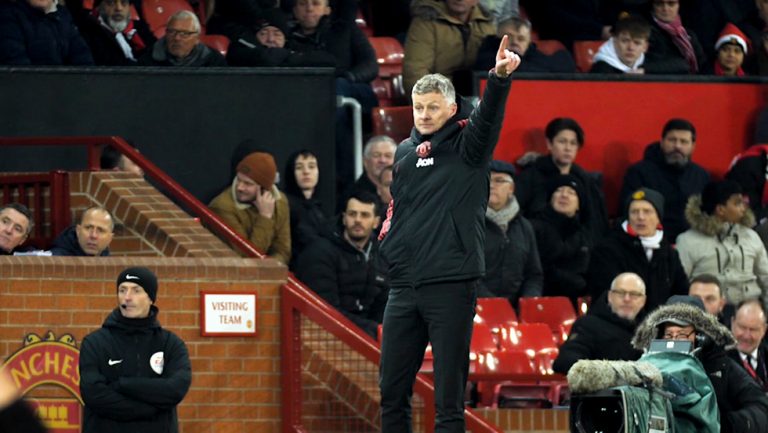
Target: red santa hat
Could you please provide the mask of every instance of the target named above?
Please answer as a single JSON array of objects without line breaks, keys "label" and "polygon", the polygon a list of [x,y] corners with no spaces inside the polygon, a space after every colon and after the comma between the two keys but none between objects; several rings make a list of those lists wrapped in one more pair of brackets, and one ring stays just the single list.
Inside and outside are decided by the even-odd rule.
[{"label": "red santa hat", "polygon": [[715,45],[715,50],[719,50],[720,47],[725,44],[736,44],[741,47],[745,55],[748,53],[748,40],[744,33],[736,26],[731,23],[727,23],[723,29]]}]

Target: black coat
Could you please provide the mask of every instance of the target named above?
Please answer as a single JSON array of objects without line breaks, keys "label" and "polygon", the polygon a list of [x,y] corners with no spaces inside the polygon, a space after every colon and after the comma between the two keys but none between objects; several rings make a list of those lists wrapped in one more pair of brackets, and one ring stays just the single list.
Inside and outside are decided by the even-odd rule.
[{"label": "black coat", "polygon": [[336,62],[330,53],[319,51],[300,52],[293,49],[291,44],[287,43],[283,48],[266,47],[257,40],[255,32],[249,28],[242,32],[238,38],[233,39],[228,49],[226,59],[228,64],[232,66],[275,67],[334,67]]},{"label": "black coat", "polygon": [[570,218],[556,212],[550,206],[540,215],[532,220],[544,275],[544,296],[566,296],[572,299],[575,305],[577,298],[587,294],[586,276],[590,261],[590,253],[593,245],[588,230],[578,215]]},{"label": "black coat", "polygon": [[[81,247],[78,241],[76,230],[76,226],[73,225],[64,230],[54,241],[51,250],[52,255],[57,256],[72,256],[85,257],[89,256]],[[100,254],[100,256],[109,256],[110,254],[109,248],[107,246]]]},{"label": "black coat", "polygon": [[766,161],[768,157],[768,146],[759,149],[755,147],[749,150],[756,150],[759,155],[751,156],[747,156],[740,159],[734,164],[726,174],[725,178],[738,183],[742,187],[743,193],[749,197],[749,204],[758,222],[768,216],[768,212],[763,205],[763,191],[766,180],[765,174],[766,170]]},{"label": "black coat", "polygon": [[296,268],[296,276],[331,305],[371,336],[376,338],[378,325],[382,322],[384,309],[388,295],[386,276],[378,256],[378,242],[372,239],[366,246],[367,254],[360,251],[343,238],[343,227],[339,224],[335,230],[327,231],[308,246],[298,260]]},{"label": "black coat", "polygon": [[[188,351],[183,341],[173,333],[162,328],[157,320],[157,309],[152,305],[149,317],[144,319],[126,319],[117,308],[107,318],[101,328],[86,336],[82,341],[79,365],[81,377],[80,385],[84,404],[82,433],[112,432],[117,433],[140,432],[155,433],[175,433],[179,431],[176,407],[185,396],[191,383],[191,369]],[[155,369],[160,353],[163,363],[160,370]]]},{"label": "black coat", "polygon": [[[653,74],[691,74],[688,63],[683,55],[675,44],[672,38],[666,31],[662,30],[655,21],[651,18],[651,34],[649,40],[649,46],[646,56],[646,63],[645,67],[646,73]],[[698,66],[699,70],[703,69],[707,61],[704,51],[695,34],[692,30],[686,27]]]},{"label": "black coat", "polygon": [[[542,213],[549,207],[550,198],[547,193],[549,182],[560,175],[560,171],[555,165],[550,155],[541,155],[516,178],[516,187],[515,194],[525,216],[530,219],[534,219]],[[580,213],[582,221],[587,225],[591,239],[597,242],[608,230],[608,220],[604,197],[595,176],[574,163],[571,167],[570,174],[576,177],[585,190],[585,203],[580,203]]]},{"label": "black coat", "polygon": [[[516,72],[547,73],[573,73],[577,70],[574,60],[568,51],[564,50],[560,50],[550,55],[545,54],[538,49],[533,41],[522,57],[522,61]],[[501,39],[497,36],[493,35],[485,38],[479,48],[474,70],[486,71],[495,66],[496,56]]]},{"label": "black coat", "polygon": [[700,357],[705,370],[712,384],[716,397],[720,413],[721,433],[750,433],[764,432],[768,423],[768,398],[743,368],[727,355],[721,347],[716,347],[709,350],[705,350]]},{"label": "black coat", "polygon": [[553,365],[553,370],[559,373],[566,374],[573,364],[582,359],[600,360],[598,359],[633,361],[639,359],[643,352],[632,348],[631,341],[638,323],[643,318],[639,316],[633,321],[621,318],[612,311],[607,301],[607,294],[603,294],[591,305],[587,315],[579,318],[574,323],[568,338],[560,348],[558,356]]},{"label": "black coat", "polygon": [[[190,63],[185,65],[191,67],[220,67],[227,66],[226,60],[222,54],[217,51],[210,48],[202,43],[198,43],[193,49],[190,54],[194,60]],[[138,63],[143,66],[175,66],[166,48],[165,38],[161,38],[139,58]]]},{"label": "black coat", "polygon": [[673,295],[688,295],[688,280],[677,253],[666,239],[662,240],[660,248],[654,251],[652,260],[648,261],[639,238],[627,234],[621,227],[617,227],[614,231],[594,248],[588,274],[588,281],[593,300],[608,290],[613,279],[621,273],[630,272],[638,274],[645,281],[647,295],[645,311],[651,311],[656,307],[665,303],[668,298]]},{"label": "black coat", "polygon": [[140,49],[133,48],[134,61],[126,58],[123,51],[120,47],[112,31],[103,26],[96,17],[89,14],[77,20],[77,22],[80,32],[90,49],[96,65],[115,66],[123,66],[136,65],[139,57],[155,43],[156,39],[144,20],[138,20],[132,22],[136,33],[133,37],[137,37],[144,43],[144,48]]},{"label": "black coat", "polygon": [[508,223],[506,232],[502,231],[500,227],[487,217],[485,223],[485,232],[486,236],[485,249],[486,272],[485,276],[481,281],[481,295],[508,298],[512,305],[516,306],[520,297],[542,296],[543,276],[536,239],[532,224],[519,213]]},{"label": "black coat", "polygon": [[[390,265],[389,276],[393,286],[409,286],[440,282],[478,279],[485,271],[485,215],[489,193],[489,164],[500,133],[507,97],[511,82],[510,78],[502,79],[491,73],[480,103],[471,113],[467,121],[460,106],[459,112],[434,134],[423,136],[414,128],[409,139],[399,145],[396,152],[391,189],[394,204],[390,230],[382,242],[382,254]],[[431,142],[431,153],[421,159],[416,152],[417,146],[426,141]]]},{"label": "black coat", "polygon": [[296,43],[296,50],[305,52],[318,50],[328,52],[333,56],[336,62],[336,75],[345,78],[354,83],[370,83],[378,74],[379,70],[375,51],[365,35],[355,23],[340,19],[334,19],[330,16],[326,16],[321,19],[316,32],[311,35],[304,35],[299,28],[295,28],[290,36]]},{"label": "black coat", "polygon": [[286,193],[289,202],[290,216],[291,240],[291,259],[290,268],[294,269],[298,258],[305,249],[317,239],[326,228],[326,224],[329,220],[322,208],[322,204],[318,199],[314,198],[307,199],[303,196],[299,197],[292,194]]},{"label": "black coat", "polygon": [[29,5],[26,0],[21,0],[14,2],[0,2],[0,65],[94,65],[94,60],[88,47],[78,31],[68,10],[62,6],[57,8],[55,12],[46,13]]},{"label": "black coat", "polygon": [[667,164],[658,141],[646,147],[643,160],[634,164],[627,169],[619,198],[619,205],[623,207],[630,195],[639,188],[646,187],[655,190],[664,196],[664,217],[662,221],[665,237],[672,242],[676,241],[677,236],[689,228],[684,213],[689,197],[695,194],[700,194],[709,179],[709,173],[696,163],[690,162],[684,167],[680,168]]}]

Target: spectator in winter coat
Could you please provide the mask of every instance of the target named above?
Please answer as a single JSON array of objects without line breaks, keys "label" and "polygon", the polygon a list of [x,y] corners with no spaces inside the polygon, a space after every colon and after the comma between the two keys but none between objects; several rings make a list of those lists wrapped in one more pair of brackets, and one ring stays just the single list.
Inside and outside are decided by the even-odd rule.
[{"label": "spectator in winter coat", "polygon": [[591,73],[616,73],[645,74],[645,53],[647,52],[650,33],[650,25],[641,17],[630,16],[621,19],[613,26],[611,32],[612,36],[609,40],[602,44],[594,58],[594,62],[590,70]]},{"label": "spectator in winter coat", "polygon": [[346,208],[341,217],[341,222],[331,230],[325,230],[322,235],[309,245],[299,258],[296,269],[297,276],[321,297],[375,339],[378,327],[382,320],[387,298],[386,276],[378,256],[378,242],[372,235],[379,224],[377,198],[369,193],[361,192],[348,199]]},{"label": "spectator in winter coat", "polygon": [[619,198],[619,203],[625,203],[633,192],[643,187],[649,188],[661,193],[664,198],[664,204],[662,224],[666,238],[672,242],[689,227],[684,214],[689,197],[702,191],[709,180],[709,173],[691,159],[696,146],[696,129],[692,123],[684,119],[671,119],[664,125],[661,135],[661,140],[647,146],[642,160],[627,168]]},{"label": "spectator in winter coat", "polygon": [[744,201],[741,187],[735,182],[726,180],[708,183],[701,195],[692,196],[686,209],[686,216],[692,228],[677,237],[677,248],[685,271],[691,277],[706,273],[716,275],[722,283],[724,296],[729,304],[736,305],[747,299],[759,298],[764,302],[768,301],[768,259],[765,247],[756,232],[750,228],[754,225],[754,217]]},{"label": "spectator in winter coat", "polygon": [[747,373],[755,380],[764,392],[768,393],[768,347],[764,340],[768,326],[765,306],[758,300],[748,300],[739,305],[731,325],[731,330],[737,342],[736,348],[729,350],[728,354],[735,361],[744,368]]},{"label": "spectator in winter coat", "polygon": [[219,52],[212,49],[200,42],[201,26],[197,17],[194,13],[186,10],[181,10],[170,17],[167,24],[165,36],[158,40],[151,49],[146,52],[139,60],[139,65],[150,66],[181,66],[196,67],[227,66],[224,58]]},{"label": "spectator in winter coat", "polygon": [[552,72],[573,73],[577,69],[574,61],[568,50],[559,50],[549,55],[540,51],[532,40],[531,24],[528,20],[518,17],[513,17],[499,23],[496,35],[487,36],[483,41],[479,49],[474,69],[486,71],[493,66],[496,48],[502,36],[506,34],[509,38],[508,49],[520,55],[522,60],[519,72]]},{"label": "spectator in winter coat", "polygon": [[101,207],[95,206],[84,211],[79,222],[76,226],[70,227],[60,234],[54,242],[51,252],[54,256],[110,256],[109,246],[114,236],[114,220],[109,211]]},{"label": "spectator in winter coat", "polygon": [[231,186],[218,195],[209,205],[212,211],[220,217],[235,231],[269,256],[277,259],[286,264],[290,262],[291,253],[290,218],[288,201],[275,184],[277,170],[273,155],[263,151],[257,151],[249,154],[237,164],[235,177]]},{"label": "spectator in winter coat", "polygon": [[656,191],[648,188],[642,188],[633,192],[629,197],[625,206],[626,219],[618,226],[601,242],[595,246],[591,260],[588,279],[588,283],[594,300],[603,292],[609,290],[612,279],[624,272],[633,272],[640,276],[646,284],[646,310],[650,311],[662,304],[670,295],[684,295],[688,293],[688,281],[677,252],[664,237],[660,222],[664,216],[664,197]]},{"label": "spectator in winter coat", "polygon": [[65,7],[59,7],[56,0],[20,0],[0,2],[0,65],[93,65],[94,61],[90,51],[74,23],[71,15]]},{"label": "spectator in winter coat", "polygon": [[292,260],[289,267],[293,270],[302,251],[315,241],[324,229],[328,218],[323,209],[322,204],[315,194],[318,190],[320,176],[317,157],[314,153],[306,149],[302,149],[291,154],[286,161],[284,173],[284,191],[289,203],[290,215],[291,243]]},{"label": "spectator in winter coat", "polygon": [[532,220],[546,209],[552,196],[548,193],[547,186],[552,179],[562,174],[572,174],[584,189],[584,193],[579,204],[579,210],[582,221],[588,226],[591,239],[596,242],[604,235],[608,227],[607,213],[602,191],[594,176],[574,162],[579,152],[584,145],[584,131],[573,118],[555,118],[547,124],[545,131],[549,154],[540,156],[524,168],[516,180],[516,196],[525,216]]},{"label": "spectator in winter coat", "polygon": [[649,47],[646,57],[649,65],[653,65],[653,71],[648,70],[649,73],[670,74],[696,74],[702,69],[706,60],[705,53],[694,32],[683,26],[679,13],[680,7],[679,0],[652,0],[651,25],[652,26]]},{"label": "spectator in winter coat", "polygon": [[131,20],[130,0],[102,0],[94,2],[94,9],[90,11],[83,9],[83,0],[69,0],[66,5],[72,12],[81,34],[91,50],[96,65],[115,66],[125,66],[136,65],[137,61],[144,52],[155,43],[156,39],[144,20]]},{"label": "spectator in winter coat", "polygon": [[503,161],[493,160],[490,166],[490,193],[486,212],[485,229],[486,237],[485,250],[486,274],[481,280],[480,297],[506,297],[515,308],[520,297],[542,296],[543,275],[533,225],[521,214],[519,205],[514,195],[514,166]]},{"label": "spectator in winter coat", "polygon": [[553,371],[566,374],[573,364],[582,359],[637,360],[642,353],[631,346],[631,341],[637,326],[642,318],[641,313],[646,303],[645,285],[641,278],[633,273],[622,273],[614,279],[608,292],[600,296],[590,307],[588,313],[575,321],[568,338],[560,348],[557,359],[553,362]]}]

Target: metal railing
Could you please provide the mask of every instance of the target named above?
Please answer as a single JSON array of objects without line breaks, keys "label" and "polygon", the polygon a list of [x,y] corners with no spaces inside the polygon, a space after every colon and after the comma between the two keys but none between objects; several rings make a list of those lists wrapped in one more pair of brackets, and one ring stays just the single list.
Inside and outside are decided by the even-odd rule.
[{"label": "metal railing", "polygon": [[155,182],[178,203],[182,205],[192,215],[196,217],[212,231],[248,257],[263,258],[265,255],[226,224],[204,204],[200,201],[122,138],[115,136],[79,136],[65,137],[54,136],[50,137],[0,137],[0,146],[86,146],[88,170],[100,170],[99,158],[101,146],[110,145],[137,164],[151,180]]},{"label": "metal railing", "polygon": [[[381,355],[379,345],[344,316],[291,276],[281,291],[282,397],[283,433],[340,432],[380,432],[378,380],[378,368]],[[419,374],[414,385],[413,412],[414,432],[432,433],[435,419],[434,404],[434,389],[432,383],[425,375]],[[465,415],[467,430],[476,433],[502,433],[499,429],[467,409]]]}]

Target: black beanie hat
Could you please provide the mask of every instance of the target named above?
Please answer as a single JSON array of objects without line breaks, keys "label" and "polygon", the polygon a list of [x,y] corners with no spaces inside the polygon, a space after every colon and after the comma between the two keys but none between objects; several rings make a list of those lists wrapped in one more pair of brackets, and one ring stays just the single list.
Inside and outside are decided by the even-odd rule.
[{"label": "black beanie hat", "polygon": [[736,194],[743,194],[743,191],[739,183],[729,180],[709,182],[702,191],[701,210],[706,213],[712,215],[717,205],[725,204],[730,198],[732,196]]},{"label": "black beanie hat", "polygon": [[130,282],[141,286],[151,299],[153,303],[156,301],[158,286],[157,278],[152,271],[145,267],[132,267],[124,270],[120,273],[117,279],[117,287],[124,282]]},{"label": "black beanie hat", "polygon": [[632,202],[638,200],[643,200],[649,202],[654,208],[660,221],[664,219],[664,198],[658,191],[648,188],[641,188],[634,191],[627,199],[625,206],[626,217],[629,217],[629,208]]},{"label": "black beanie hat", "polygon": [[548,201],[551,202],[552,196],[559,187],[567,186],[575,190],[579,199],[579,208],[585,208],[585,200],[584,189],[580,181],[575,176],[568,174],[561,174],[549,181],[547,185],[548,186],[547,193]]},{"label": "black beanie hat", "polygon": [[272,26],[280,30],[286,38],[289,34],[289,29],[287,19],[280,10],[276,9],[268,10],[263,13],[261,18],[256,21],[255,27],[257,32],[266,27]]}]

